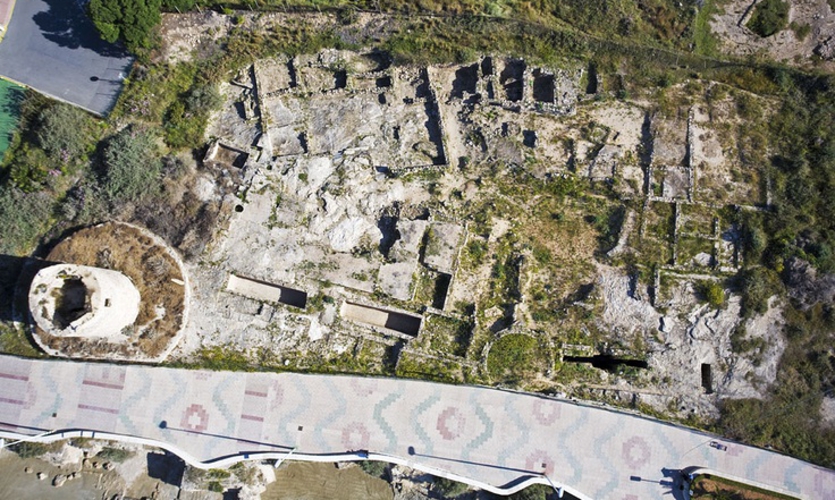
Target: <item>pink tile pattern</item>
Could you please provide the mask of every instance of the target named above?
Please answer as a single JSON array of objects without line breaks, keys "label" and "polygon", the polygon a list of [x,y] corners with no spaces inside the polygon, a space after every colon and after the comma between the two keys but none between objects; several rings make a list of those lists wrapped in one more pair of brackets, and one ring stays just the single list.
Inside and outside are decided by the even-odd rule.
[{"label": "pink tile pattern", "polygon": [[183,414],[180,424],[182,429],[199,432],[205,432],[209,426],[209,414],[202,405],[194,403],[188,406]]},{"label": "pink tile pattern", "polygon": [[[24,359],[0,355],[0,429],[32,434],[59,429],[82,429],[136,436],[167,443],[204,462],[222,457],[295,448],[298,453],[323,454],[362,450],[383,453],[499,486],[546,474],[553,481],[598,500],[626,500],[668,498],[670,472],[697,466],[790,491],[800,499],[835,499],[835,472],[769,451],[738,444],[704,433],[600,407],[499,390],[392,379],[277,373],[237,373]],[[726,452],[708,445],[715,440],[729,447]]]},{"label": "pink tile pattern", "polygon": [[451,441],[459,437],[464,430],[466,423],[466,419],[460,410],[454,407],[446,407],[437,418],[436,429],[444,440]]}]

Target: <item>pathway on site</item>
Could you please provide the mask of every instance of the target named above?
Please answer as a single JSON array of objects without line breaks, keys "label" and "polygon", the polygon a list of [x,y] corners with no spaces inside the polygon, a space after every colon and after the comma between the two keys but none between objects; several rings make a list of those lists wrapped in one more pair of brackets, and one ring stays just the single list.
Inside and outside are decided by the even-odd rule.
[{"label": "pathway on site", "polygon": [[726,441],[724,451],[708,445],[714,438],[702,433],[619,412],[533,396],[481,388],[443,385],[416,381],[339,376],[197,371],[153,367],[28,360],[0,355],[0,430],[32,435],[56,429],[83,429],[141,437],[174,446],[191,461],[208,461],[242,454],[254,459],[257,453],[294,451],[300,455],[339,453],[367,449],[497,486],[506,486],[543,474],[584,498],[626,500],[682,497],[672,483],[680,468],[700,466],[783,490],[807,499],[835,499],[835,473],[779,454]]}]

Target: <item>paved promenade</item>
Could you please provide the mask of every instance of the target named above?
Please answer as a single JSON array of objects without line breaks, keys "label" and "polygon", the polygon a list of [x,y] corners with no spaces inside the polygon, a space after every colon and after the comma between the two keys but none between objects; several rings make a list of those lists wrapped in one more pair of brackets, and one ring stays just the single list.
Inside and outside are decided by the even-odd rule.
[{"label": "paved promenade", "polygon": [[391,455],[409,463],[440,470],[504,488],[544,473],[556,484],[591,500],[636,500],[682,497],[673,481],[681,468],[699,466],[759,483],[811,500],[835,498],[835,473],[779,454],[724,441],[726,451],[709,446],[712,436],[622,413],[531,396],[486,389],[401,380],[334,376],[193,371],[152,367],[27,360],[0,355],[0,430],[32,435],[51,430],[82,429],[140,437],[165,443],[178,449],[188,460],[205,462],[237,455],[294,451],[294,456],[365,450]]}]

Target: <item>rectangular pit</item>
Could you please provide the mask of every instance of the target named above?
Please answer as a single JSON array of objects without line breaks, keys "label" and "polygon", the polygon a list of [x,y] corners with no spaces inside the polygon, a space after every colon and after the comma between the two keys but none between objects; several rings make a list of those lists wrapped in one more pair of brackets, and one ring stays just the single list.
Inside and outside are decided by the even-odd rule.
[{"label": "rectangular pit", "polygon": [[500,75],[500,82],[504,89],[507,101],[515,102],[522,101],[524,97],[524,75],[526,68],[525,61],[512,59],[506,61],[504,69]]},{"label": "rectangular pit", "polygon": [[369,306],[349,302],[345,302],[341,309],[341,315],[346,319],[360,323],[387,329],[416,338],[420,330],[422,319],[421,317],[395,311]]},{"label": "rectangular pit", "polygon": [[552,103],[555,101],[555,75],[547,74],[538,69],[533,71],[533,94],[534,100],[539,102]]},{"label": "rectangular pit", "polygon": [[477,85],[479,77],[479,68],[477,63],[473,65],[459,68],[455,73],[455,78],[453,82],[453,89],[451,95],[454,98],[463,98],[465,94],[475,94],[477,89]]},{"label": "rectangular pit", "polygon": [[283,304],[302,309],[306,308],[307,293],[302,291],[250,278],[241,277],[234,275],[230,275],[226,289],[231,292],[254,299]]},{"label": "rectangular pit", "polygon": [[438,273],[435,279],[432,307],[436,309],[443,310],[445,306],[448,293],[451,282],[452,276],[446,273]]},{"label": "rectangular pit", "polygon": [[215,153],[211,159],[220,163],[231,165],[238,168],[243,168],[249,156],[248,153],[228,146],[223,144],[219,144]]},{"label": "rectangular pit", "polygon": [[701,380],[702,386],[707,394],[713,394],[712,382],[712,378],[711,365],[707,363],[703,363],[701,366]]}]

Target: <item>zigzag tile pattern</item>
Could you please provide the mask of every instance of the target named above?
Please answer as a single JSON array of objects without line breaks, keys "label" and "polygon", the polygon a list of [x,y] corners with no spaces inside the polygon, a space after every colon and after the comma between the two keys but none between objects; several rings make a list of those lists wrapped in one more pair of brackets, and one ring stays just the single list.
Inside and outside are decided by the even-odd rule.
[{"label": "zigzag tile pattern", "polygon": [[[670,472],[697,465],[788,491],[803,499],[835,499],[835,473],[773,452],[726,441],[704,433],[606,409],[535,396],[473,387],[449,386],[425,382],[338,376],[194,371],[146,366],[123,366],[20,359],[0,355],[0,429],[31,434],[60,429],[81,429],[112,432],[165,442],[206,463],[220,457],[243,455],[256,459],[260,452],[294,449],[307,454],[341,453],[351,446],[383,453],[498,486],[505,486],[545,472],[552,481],[599,500],[652,499],[670,495]],[[708,446],[714,440],[728,447],[724,451]]]}]

